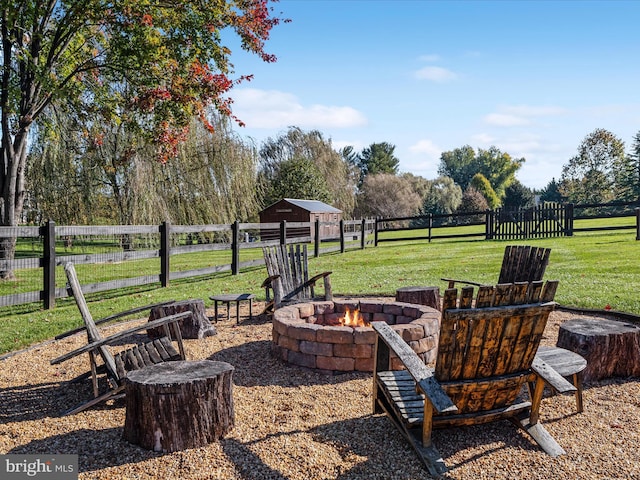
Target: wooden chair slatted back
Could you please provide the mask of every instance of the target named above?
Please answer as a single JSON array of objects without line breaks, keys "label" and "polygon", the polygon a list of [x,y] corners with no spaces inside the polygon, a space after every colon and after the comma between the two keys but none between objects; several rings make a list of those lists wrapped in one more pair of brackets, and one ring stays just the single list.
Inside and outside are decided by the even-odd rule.
[{"label": "wooden chair slatted back", "polygon": [[314,294],[312,287],[308,285],[309,276],[308,271],[308,256],[307,245],[298,245],[279,245],[271,247],[264,247],[263,251],[268,274],[272,277],[278,276],[284,293],[282,298],[289,299],[301,299],[312,298]]},{"label": "wooden chair slatted back", "polygon": [[549,261],[550,249],[548,248],[525,246],[506,246],[501,269],[498,281],[499,284],[510,283],[540,281],[543,277]]},{"label": "wooden chair slatted back", "polygon": [[[103,338],[97,327],[89,310],[74,267],[72,263],[65,264],[65,271],[71,291],[84,322],[87,331],[88,343],[102,340]],[[118,373],[115,360],[113,356],[106,346],[100,346],[98,350],[107,370],[109,376],[116,380],[121,378]]]},{"label": "wooden chair slatted back", "polygon": [[532,377],[530,368],[545,328],[548,317],[556,305],[552,302],[558,281],[549,281],[544,289],[541,282],[511,284],[479,287],[473,307],[471,302],[473,287],[463,288],[457,305],[457,289],[449,289],[445,291],[435,376],[461,412],[469,413],[502,407],[514,401],[522,385]]}]

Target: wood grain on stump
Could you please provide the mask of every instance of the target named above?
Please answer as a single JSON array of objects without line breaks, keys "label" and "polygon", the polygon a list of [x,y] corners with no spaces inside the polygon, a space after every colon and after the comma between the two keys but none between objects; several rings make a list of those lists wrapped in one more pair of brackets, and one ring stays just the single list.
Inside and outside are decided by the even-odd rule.
[{"label": "wood grain on stump", "polygon": [[440,306],[439,287],[407,286],[409,287],[402,287],[396,290],[396,301],[400,302],[416,304],[429,306],[440,311]]},{"label": "wood grain on stump", "polygon": [[[182,337],[186,339],[198,339],[215,335],[217,332],[215,328],[211,323],[206,315],[204,301],[201,299],[189,299],[155,307],[150,311],[149,320],[150,321],[172,315],[189,311],[193,313],[191,316],[179,321],[179,324]],[[156,338],[164,336],[164,332],[160,329],[154,329],[146,331],[151,338]]]},{"label": "wood grain on stump", "polygon": [[126,395],[126,415],[123,438],[129,442],[150,450],[161,452],[171,452],[205,445],[221,438],[234,427],[234,412],[232,390],[232,373],[235,367],[225,362],[202,360],[200,361],[179,361],[159,364],[128,373],[125,389]]},{"label": "wood grain on stump", "polygon": [[561,325],[559,330],[557,346],[576,352],[587,360],[587,366],[582,374],[584,381],[598,380],[603,378],[616,377],[636,376],[640,375],[640,327],[631,323],[595,318],[582,318],[569,320]]}]

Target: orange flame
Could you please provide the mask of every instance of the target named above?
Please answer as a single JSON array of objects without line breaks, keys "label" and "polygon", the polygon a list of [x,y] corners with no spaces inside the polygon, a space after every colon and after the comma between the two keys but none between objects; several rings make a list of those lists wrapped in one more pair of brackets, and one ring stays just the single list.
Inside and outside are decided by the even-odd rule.
[{"label": "orange flame", "polygon": [[344,316],[339,322],[344,326],[356,327],[365,326],[369,326],[369,322],[368,322],[363,318],[358,309],[352,311],[347,309]]}]

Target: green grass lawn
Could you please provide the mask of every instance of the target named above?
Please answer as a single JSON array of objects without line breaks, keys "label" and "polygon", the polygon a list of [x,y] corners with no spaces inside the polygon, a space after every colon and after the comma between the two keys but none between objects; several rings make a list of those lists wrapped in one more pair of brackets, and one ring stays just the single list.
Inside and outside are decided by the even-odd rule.
[{"label": "green grass lawn", "polygon": [[[447,285],[440,278],[451,277],[489,283],[497,282],[505,246],[511,243],[550,247],[552,251],[545,278],[560,280],[556,299],[560,304],[585,308],[602,309],[608,304],[614,310],[640,314],[640,275],[638,265],[640,242],[635,240],[635,230],[583,233],[575,236],[513,242],[476,240],[401,241],[380,243],[378,247],[324,255],[310,260],[310,272],[332,271],[332,285],[335,296],[357,294],[394,295],[397,288],[410,285],[439,286],[442,292]],[[172,299],[203,298],[207,306],[211,305],[210,294],[252,292],[264,300],[264,292],[260,286],[266,275],[265,268],[255,268],[234,276],[227,272],[206,278],[174,281],[168,289],[150,285],[141,288],[99,293],[88,296],[89,306],[95,318],[155,302]],[[20,349],[53,337],[59,333],[81,324],[81,318],[72,300],[58,299],[54,310],[43,310],[38,303],[0,309],[0,354]],[[172,262],[172,269],[181,270],[210,264],[215,258],[177,256]],[[92,283],[103,279],[99,268],[89,265],[78,265],[78,273],[81,283]],[[140,264],[123,266],[128,276],[142,275],[154,264]],[[242,252],[242,260],[261,256],[260,250]],[[216,257],[226,252],[214,252]]]}]

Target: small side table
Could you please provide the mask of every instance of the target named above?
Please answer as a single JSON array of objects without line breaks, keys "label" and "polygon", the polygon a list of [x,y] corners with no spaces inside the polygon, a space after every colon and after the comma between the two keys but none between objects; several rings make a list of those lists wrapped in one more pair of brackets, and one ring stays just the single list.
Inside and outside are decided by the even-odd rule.
[{"label": "small side table", "polygon": [[209,298],[214,301],[215,320],[217,323],[218,315],[218,303],[222,302],[226,304],[227,312],[227,322],[230,318],[230,302],[236,302],[236,323],[239,324],[239,310],[240,302],[245,301],[249,301],[249,319],[252,319],[252,302],[256,295],[249,293],[242,293],[240,294],[223,294],[210,296]]},{"label": "small side table", "polygon": [[579,413],[583,411],[582,386],[581,373],[587,366],[587,360],[578,354],[566,349],[555,347],[547,347],[541,346],[535,355],[553,368],[559,374],[564,377],[571,377],[572,383],[577,389],[575,393],[577,410]]}]

